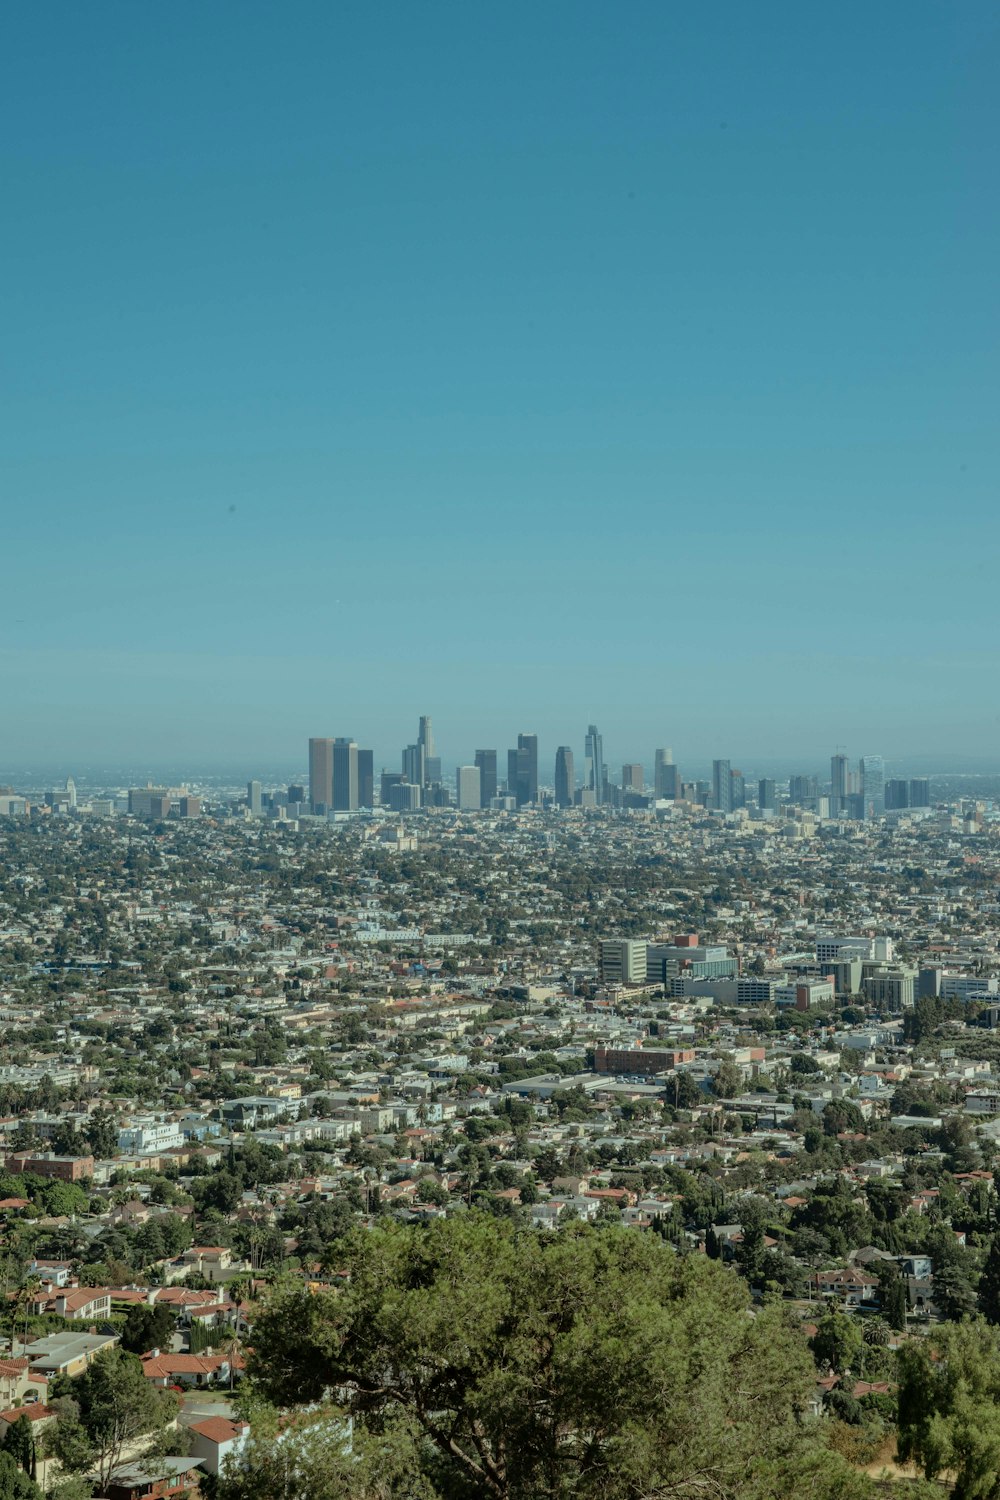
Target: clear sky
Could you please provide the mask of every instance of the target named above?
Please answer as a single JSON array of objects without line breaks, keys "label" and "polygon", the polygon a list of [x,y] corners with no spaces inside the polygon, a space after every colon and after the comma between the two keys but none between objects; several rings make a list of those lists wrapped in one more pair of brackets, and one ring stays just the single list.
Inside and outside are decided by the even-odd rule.
[{"label": "clear sky", "polygon": [[509,3],[119,3],[8,6],[0,87],[3,226],[0,768],[83,759],[234,764],[301,758],[308,734],[351,734],[388,762],[430,711],[446,759],[538,731],[544,764],[596,718],[610,758],[646,758],[665,742],[684,760],[877,752],[1000,754],[998,333],[1000,14],[993,0],[915,0]]}]

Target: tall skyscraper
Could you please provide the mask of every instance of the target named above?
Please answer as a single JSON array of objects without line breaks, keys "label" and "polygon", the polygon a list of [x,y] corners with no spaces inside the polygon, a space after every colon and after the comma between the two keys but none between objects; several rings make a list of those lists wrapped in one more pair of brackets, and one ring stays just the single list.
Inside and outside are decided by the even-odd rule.
[{"label": "tall skyscraper", "polygon": [[668,747],[655,749],[654,762],[654,795],[657,800],[663,799],[668,795],[665,789],[666,779],[666,768],[673,765],[672,749]]},{"label": "tall skyscraper", "polygon": [[420,717],[417,742],[423,752],[423,785],[441,782],[441,762],[436,750],[431,718],[428,714]]},{"label": "tall skyscraper", "polygon": [[819,791],[818,778],[804,775],[796,775],[789,778],[789,798],[792,803],[804,807],[814,806],[818,799]]},{"label": "tall skyscraper", "polygon": [[765,778],[758,781],[758,805],[760,809],[774,811],[777,805],[776,783],[774,779]]},{"label": "tall skyscraper", "polygon": [[929,808],[931,804],[929,778],[914,778],[909,781],[909,807],[914,808]]},{"label": "tall skyscraper", "polygon": [[404,748],[402,756],[402,771],[404,780],[413,785],[423,787],[425,783],[425,759],[423,745],[418,742]]},{"label": "tall skyscraper", "polygon": [[459,766],[456,771],[456,788],[458,808],[462,810],[473,810],[481,808],[481,780],[478,766]]},{"label": "tall skyscraper", "polygon": [[369,749],[358,749],[358,807],[369,809],[374,807],[374,778],[373,751]]},{"label": "tall skyscraper", "polygon": [[508,752],[508,792],[515,796],[518,807],[536,803],[538,793],[538,744],[536,734],[522,734],[518,736],[518,749]]},{"label": "tall skyscraper", "polygon": [[600,806],[604,797],[605,773],[603,753],[603,739],[596,726],[592,723],[588,728],[585,743],[586,781],[587,788],[594,791],[596,804]]},{"label": "tall skyscraper", "polygon": [[352,739],[340,737],[334,740],[333,751],[333,789],[332,808],[337,811],[356,811],[359,805],[358,796],[358,746]]},{"label": "tall skyscraper", "polygon": [[662,765],[661,772],[662,797],[667,800],[679,800],[682,795],[682,783],[678,766],[671,761]]},{"label": "tall skyscraper", "polygon": [[480,797],[482,806],[488,808],[497,794],[497,753],[495,749],[480,749],[475,752],[475,763],[480,773]]},{"label": "tall skyscraper", "polygon": [[712,798],[712,806],[717,810],[727,813],[732,810],[731,795],[731,764],[729,760],[715,759],[713,763]]},{"label": "tall skyscraper", "polygon": [[730,771],[730,808],[734,811],[746,806],[745,783],[743,773],[738,768]]},{"label": "tall skyscraper", "polygon": [[622,769],[622,789],[624,793],[642,793],[644,789],[644,773],[642,765],[638,763],[625,763]]},{"label": "tall skyscraper", "polygon": [[309,760],[310,806],[314,814],[324,814],[332,808],[333,794],[333,738],[309,738]]},{"label": "tall skyscraper", "polygon": [[260,818],[262,810],[262,790],[260,781],[252,780],[247,783],[247,805],[252,818]]},{"label": "tall skyscraper", "polygon": [[568,746],[557,747],[555,766],[555,799],[558,806],[562,808],[570,807],[574,804],[575,788],[574,758],[572,748]]},{"label": "tall skyscraper", "polygon": [[884,803],[886,811],[895,810],[903,810],[908,808],[910,804],[909,797],[909,782],[904,779],[891,779],[886,782]]},{"label": "tall skyscraper", "polygon": [[831,757],[831,804],[830,811],[832,816],[837,816],[844,810],[846,799],[850,793],[850,779],[847,756],[838,752]]},{"label": "tall skyscraper", "polygon": [[881,816],[885,810],[885,778],[884,761],[882,756],[864,756],[861,761],[862,792],[865,818]]}]

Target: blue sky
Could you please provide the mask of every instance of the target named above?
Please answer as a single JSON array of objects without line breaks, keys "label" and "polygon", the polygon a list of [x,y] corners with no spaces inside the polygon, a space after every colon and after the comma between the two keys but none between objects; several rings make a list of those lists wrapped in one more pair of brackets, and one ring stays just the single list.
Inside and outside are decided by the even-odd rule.
[{"label": "blue sky", "polygon": [[544,761],[596,717],[615,759],[672,743],[679,760],[868,752],[991,755],[998,744],[998,201],[1000,12],[979,0],[804,6],[800,3],[342,4],[76,5],[63,1],[7,14],[1,95],[6,307],[2,329],[3,581],[0,590],[0,768],[73,759],[234,764],[297,759],[308,733],[350,733],[389,760],[428,710],[448,759],[537,730]]}]

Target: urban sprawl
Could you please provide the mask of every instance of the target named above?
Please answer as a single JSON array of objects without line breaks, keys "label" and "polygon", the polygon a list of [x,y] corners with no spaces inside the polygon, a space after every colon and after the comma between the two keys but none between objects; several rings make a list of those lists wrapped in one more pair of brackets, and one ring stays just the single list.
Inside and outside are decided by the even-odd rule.
[{"label": "urban sprawl", "polygon": [[[0,1256],[0,1496],[290,1496],[261,1479],[268,1452],[307,1458],[319,1432],[328,1474],[346,1453],[361,1475],[373,1398],[360,1378],[278,1380],[280,1327],[362,1296],[365,1249],[400,1235],[494,1235],[502,1245],[633,1241],[740,1287],[740,1319],[778,1318],[809,1368],[793,1405],[796,1431],[844,1464],[860,1487],[878,1470],[963,1484],[965,1451],[956,1370],[988,1426],[1000,1374],[1000,813],[990,797],[960,796],[933,778],[888,777],[882,757],[833,755],[829,777],[747,778],[721,758],[707,780],[684,780],[668,748],[611,776],[597,727],[588,727],[578,777],[571,747],[558,747],[551,786],[540,783],[537,736],[522,733],[504,760],[482,748],[446,782],[428,717],[399,767],[374,776],[374,756],[346,737],[309,740],[307,777],[280,787],[0,787]],[[451,1490],[432,1465],[385,1494],[570,1494],[514,1485],[488,1438],[441,1437],[440,1407],[407,1389],[423,1444],[437,1445],[471,1488]],[[266,1397],[275,1426],[255,1428]]]}]

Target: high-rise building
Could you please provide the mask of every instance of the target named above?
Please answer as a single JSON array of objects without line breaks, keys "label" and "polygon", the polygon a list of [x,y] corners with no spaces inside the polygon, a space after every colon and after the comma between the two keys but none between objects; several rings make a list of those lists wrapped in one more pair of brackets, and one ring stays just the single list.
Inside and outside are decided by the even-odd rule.
[{"label": "high-rise building", "polygon": [[78,805],[77,792],[76,786],[74,778],[71,776],[66,779],[65,789],[67,797],[67,804],[70,809],[76,809]]},{"label": "high-rise building", "polygon": [[673,764],[672,748],[667,747],[655,749],[654,760],[654,795],[657,800],[663,799],[668,795],[665,789],[666,777],[666,769]]},{"label": "high-rise building", "polygon": [[862,795],[864,806],[864,818],[880,817],[885,811],[885,776],[883,756],[871,755],[861,758]]},{"label": "high-rise building", "polygon": [[847,756],[838,752],[831,757],[831,791],[830,808],[831,816],[838,816],[844,809],[846,800],[850,793],[850,776]]},{"label": "high-rise building", "polygon": [[642,765],[638,763],[625,763],[622,769],[622,789],[625,794],[630,792],[642,794],[644,788],[644,770]]},{"label": "high-rise building", "polygon": [[717,810],[727,813],[732,810],[731,797],[731,765],[729,760],[715,759],[713,763],[712,780],[712,806]]},{"label": "high-rise building", "polygon": [[606,778],[603,754],[603,739],[595,724],[590,724],[588,729],[585,741],[585,754],[586,786],[594,791],[596,804],[600,805],[604,799],[604,791]]},{"label": "high-rise building", "polygon": [[489,808],[497,793],[498,780],[497,775],[497,751],[493,749],[477,749],[474,759],[480,774],[480,797],[482,807]]},{"label": "high-rise building", "polygon": [[358,805],[362,808],[369,809],[374,807],[374,776],[373,751],[369,749],[358,749]]},{"label": "high-rise building", "polygon": [[419,741],[404,748],[402,756],[402,772],[404,780],[413,785],[421,787],[425,784],[425,759],[423,746]]},{"label": "high-rise building", "polygon": [[910,805],[909,794],[909,782],[904,779],[891,779],[886,782],[885,793],[885,810],[890,811],[907,809]]},{"label": "high-rise building", "polygon": [[401,780],[389,786],[389,810],[402,812],[419,810],[422,804],[422,789],[419,784]]},{"label": "high-rise building", "polygon": [[745,807],[746,803],[745,784],[743,773],[738,768],[730,771],[730,810],[737,810]]},{"label": "high-rise building", "polygon": [[339,737],[334,740],[333,753],[333,789],[332,808],[337,811],[356,811],[359,805],[358,770],[358,746],[352,739]]},{"label": "high-rise building", "polygon": [[304,786],[300,784],[289,784],[287,791],[287,799],[289,804],[299,805],[305,802],[306,798],[306,791]]},{"label": "high-rise building", "polygon": [[262,810],[262,790],[260,781],[252,780],[247,783],[247,793],[246,800],[250,815],[254,818],[260,818]]},{"label": "high-rise building", "polygon": [[324,814],[330,810],[333,800],[333,747],[334,743],[332,738],[309,738],[309,760],[310,806],[314,814]]},{"label": "high-rise building", "polygon": [[916,778],[909,781],[909,807],[914,808],[929,808],[931,804],[929,778]]},{"label": "high-rise building", "polygon": [[472,810],[481,808],[481,780],[479,766],[459,766],[456,770],[456,791],[458,808],[462,810]]},{"label": "high-rise building", "polygon": [[647,945],[644,940],[628,939],[606,939],[599,942],[599,967],[601,981],[606,984],[641,984],[647,981]]},{"label": "high-rise building", "polygon": [[789,787],[789,799],[793,804],[803,807],[813,807],[818,799],[819,791],[818,778],[814,776],[800,775],[795,775],[790,778]]},{"label": "high-rise building", "polygon": [[660,794],[665,800],[680,800],[682,793],[682,785],[679,767],[671,761],[663,765],[661,769],[661,784],[662,790]]},{"label": "high-rise building", "polygon": [[758,805],[761,810],[774,811],[777,806],[777,800],[776,783],[774,779],[765,778],[758,780]]},{"label": "high-rise building", "polygon": [[561,809],[570,807],[574,804],[575,787],[574,758],[572,748],[568,746],[561,746],[557,748],[555,764],[555,802]]},{"label": "high-rise building", "polygon": [[380,777],[380,805],[387,808],[391,806],[391,794],[392,788],[403,783],[404,779],[402,772],[390,772],[383,768]]},{"label": "high-rise building", "polygon": [[439,783],[441,779],[441,762],[436,751],[431,719],[430,715],[420,716],[418,731],[418,744],[423,752],[423,785]]},{"label": "high-rise building", "polygon": [[508,754],[508,789],[516,798],[518,808],[537,802],[538,786],[538,744],[536,734],[522,734],[518,735],[518,748]]}]

